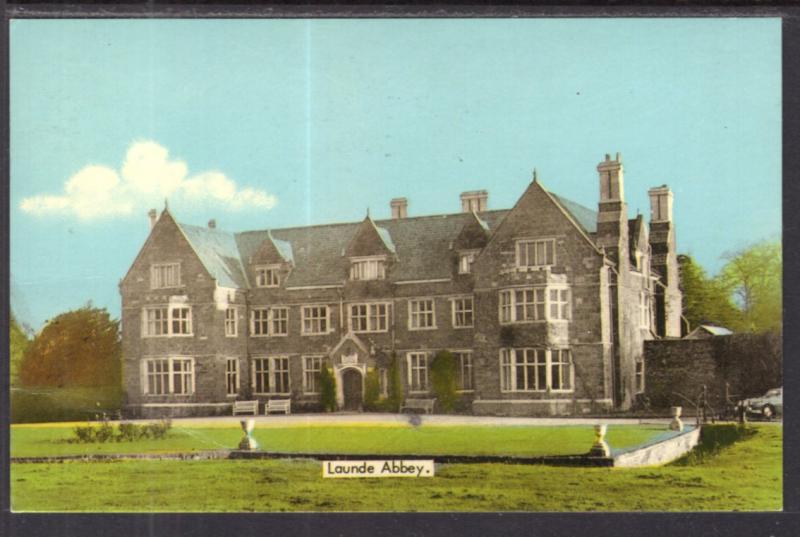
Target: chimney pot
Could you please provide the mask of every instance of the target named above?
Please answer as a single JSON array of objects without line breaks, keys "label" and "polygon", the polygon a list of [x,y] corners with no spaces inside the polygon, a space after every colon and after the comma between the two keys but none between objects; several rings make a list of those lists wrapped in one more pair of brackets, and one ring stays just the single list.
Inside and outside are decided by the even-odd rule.
[{"label": "chimney pot", "polygon": [[156,209],[153,208],[148,211],[148,215],[150,224],[150,229],[151,229],[155,226],[157,219],[157,213]]},{"label": "chimney pot", "polygon": [[407,212],[408,202],[407,198],[403,197],[401,198],[395,198],[390,201],[390,205],[391,209],[392,219],[402,219],[407,217]]},{"label": "chimney pot", "polygon": [[478,190],[476,191],[469,191],[461,193],[460,197],[462,208],[462,212],[466,213],[473,212],[483,212],[487,210],[488,204],[488,191],[484,190]]},{"label": "chimney pot", "polygon": [[216,220],[214,219],[210,219],[208,222],[208,228],[211,229],[216,229]]}]

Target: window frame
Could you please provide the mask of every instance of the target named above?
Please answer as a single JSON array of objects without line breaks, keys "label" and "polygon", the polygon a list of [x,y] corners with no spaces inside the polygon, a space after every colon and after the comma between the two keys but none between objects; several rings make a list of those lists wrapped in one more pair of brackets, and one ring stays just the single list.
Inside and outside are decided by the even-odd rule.
[{"label": "window frame", "polygon": [[[425,351],[410,351],[406,353],[407,367],[408,394],[418,394],[429,393],[430,389],[429,367],[430,367],[429,353]],[[414,389],[414,382],[416,376],[418,386],[423,387],[421,380],[423,371],[424,373],[424,388],[420,389]],[[424,359],[424,366],[419,366],[420,358]],[[414,363],[416,358],[416,366]]]},{"label": "window frame", "polygon": [[459,252],[458,263],[458,274],[472,274],[472,266],[480,250],[463,250]]},{"label": "window frame", "polygon": [[[182,287],[182,266],[181,262],[170,262],[166,263],[153,263],[150,267],[150,290],[165,289],[178,288]],[[168,285],[160,284],[162,285],[156,285],[156,281],[158,278],[156,277],[157,271],[166,269],[167,268],[171,268],[176,270],[177,274],[177,283]],[[159,275],[163,277],[163,274]]]},{"label": "window frame", "polygon": [[639,293],[639,301],[638,305],[639,315],[639,326],[643,329],[650,329],[652,325],[651,318],[651,306],[652,300],[650,294],[647,290],[641,290]]},{"label": "window frame", "polygon": [[[240,391],[241,386],[240,385],[241,380],[239,358],[237,357],[226,357],[225,381],[226,389],[226,397],[237,397]],[[236,391],[231,392],[232,383]],[[233,370],[229,365],[234,364]],[[233,377],[233,382],[231,382],[231,377]]]},{"label": "window frame", "polygon": [[[572,290],[570,286],[562,284],[555,285],[516,287],[502,289],[498,290],[498,324],[505,325],[544,322],[568,322],[572,320]],[[533,301],[518,302],[517,293],[523,293],[523,298],[527,298],[526,292],[532,292]],[[526,315],[531,307],[535,318],[524,318],[520,320],[517,315],[520,309]],[[552,317],[552,306],[557,306],[559,315],[563,314],[566,318]],[[558,302],[553,302],[550,295],[554,291],[558,293]],[[560,299],[566,293],[566,301]]]},{"label": "window frame", "polygon": [[[516,348],[506,347],[499,350],[500,382],[501,393],[573,393],[575,384],[575,368],[571,349],[567,347],[554,347],[550,348],[536,347],[522,347]],[[566,376],[569,387],[553,388],[553,368],[556,364],[560,366],[562,381],[564,365],[568,370]],[[521,390],[518,386],[518,374],[521,366],[525,385]],[[566,355],[568,360],[553,362],[553,351],[558,352],[559,359]],[[530,387],[529,368],[533,368],[534,376],[533,380],[534,388]],[[545,376],[542,388],[537,381],[542,370]],[[518,352],[523,352],[524,361],[518,361]],[[534,355],[532,360],[528,355],[531,351]],[[539,360],[540,355],[545,361]]]},{"label": "window frame", "polygon": [[[256,288],[275,288],[280,287],[281,283],[280,270],[281,266],[277,264],[271,264],[267,265],[259,265],[254,268]],[[261,274],[263,271],[263,280]]]},{"label": "window frame", "polygon": [[[555,266],[557,262],[556,249],[556,238],[548,237],[550,238],[524,239],[520,239],[516,241],[515,248],[515,263],[518,270],[526,270],[535,268],[550,267]],[[537,247],[539,244],[543,245],[545,260],[540,260]],[[533,245],[533,252],[534,262],[530,264],[530,251],[528,248]],[[552,259],[547,260],[547,248],[550,244]],[[527,263],[523,264],[523,247]]]},{"label": "window frame", "polygon": [[386,256],[363,256],[359,257],[350,257],[349,281],[377,281],[386,279]]},{"label": "window frame", "polygon": [[639,394],[644,393],[646,389],[645,362],[643,358],[635,360],[634,367],[634,393]]},{"label": "window frame", "polygon": [[[389,331],[389,318],[392,302],[356,302],[347,304],[348,329],[354,333],[384,333]],[[354,326],[353,319],[353,308],[364,307],[365,311],[364,315],[357,315],[358,319],[364,319],[367,328],[363,330]],[[385,325],[383,329],[372,327],[373,320],[379,327],[382,317]],[[379,310],[382,305],[385,309],[383,316]],[[375,312],[371,309],[375,307]]]},{"label": "window frame", "polygon": [[[260,395],[273,396],[278,395],[282,396],[291,395],[291,371],[290,356],[285,354],[280,355],[260,356],[253,357],[251,364],[251,386],[253,395]],[[285,377],[286,391],[273,391],[277,383],[275,381],[277,373],[285,373]],[[261,378],[257,375],[267,376],[267,391],[258,391],[258,381]],[[275,365],[278,360],[285,361],[286,369],[282,369],[278,371]],[[257,368],[257,362],[263,365],[266,361],[267,369]],[[264,384],[262,379],[262,389]]]},{"label": "window frame", "polygon": [[[149,305],[142,308],[140,331],[141,329],[141,338],[183,337],[193,337],[193,314],[191,305],[183,304],[178,305],[172,304],[173,305]],[[159,334],[151,334],[149,330],[151,323],[162,323],[162,330],[166,325],[166,332]],[[149,319],[149,312],[162,311],[166,309],[166,316],[156,320]],[[174,332],[175,323],[184,323],[188,332]],[[188,310],[185,318],[174,316],[174,310]]]},{"label": "window frame", "polygon": [[[474,304],[474,296],[464,296],[462,297],[455,297],[451,299],[451,319],[453,328],[457,329],[474,328],[474,315],[475,311]],[[469,324],[460,324],[457,322],[459,314],[465,315],[467,313],[469,314],[470,322]],[[459,302],[464,302],[469,300],[469,309],[464,309],[460,311],[457,306]]]},{"label": "window frame", "polygon": [[[326,357],[324,354],[317,354],[315,355],[302,355],[301,357],[303,373],[303,393],[306,395],[320,395],[319,376],[325,363]],[[316,375],[313,379],[313,386],[310,386],[309,379],[309,372]],[[309,361],[316,365],[316,368],[308,368]]]},{"label": "window frame", "polygon": [[[474,369],[473,350],[455,350],[451,351],[457,362],[457,372],[458,376],[457,383],[458,387],[456,392],[463,393],[469,393],[474,392],[475,387],[474,376]],[[464,378],[469,379],[468,384],[464,382]],[[465,376],[465,370],[468,370],[468,374]]]},{"label": "window frame", "polygon": [[[289,306],[272,306],[270,307],[253,307],[250,311],[250,333],[251,337],[288,337],[290,328],[289,323]],[[285,322],[285,332],[278,332],[274,331],[275,323]],[[286,312],[284,319],[277,319],[274,313],[278,311]],[[266,333],[263,332],[263,326],[266,326]],[[255,330],[258,324],[260,330]],[[259,319],[256,321],[257,311]]]},{"label": "window frame", "polygon": [[[171,396],[188,397],[192,396],[196,393],[195,370],[195,361],[194,357],[188,356],[170,356],[166,357],[153,357],[143,358],[140,363],[141,385],[142,395],[150,397],[158,397]],[[167,390],[160,393],[151,392],[150,377],[157,374],[161,376],[161,385]],[[188,378],[189,390],[178,392],[175,391],[175,378],[177,374],[181,377],[181,386],[187,386],[186,378]],[[166,368],[160,371],[152,372],[148,371],[148,364],[154,363],[166,364]],[[180,369],[175,367],[175,363],[181,363]],[[185,370],[184,365],[189,365]]]},{"label": "window frame", "polygon": [[[238,318],[239,308],[234,306],[230,306],[225,309],[224,330],[225,337],[238,337]],[[233,312],[233,319],[229,318],[229,312]],[[228,329],[232,326],[232,330]]]},{"label": "window frame", "polygon": [[[305,305],[301,306],[301,335],[325,335],[332,332],[330,309],[328,305],[313,304],[311,305]],[[306,331],[306,322],[309,321],[313,324],[315,322],[323,322],[325,326],[324,330],[314,331]],[[307,316],[307,310],[314,310],[312,309],[323,310],[325,315],[322,317]]]},{"label": "window frame", "polygon": [[[408,299],[408,331],[416,331],[433,330],[437,329],[435,299],[434,297],[428,298]],[[427,326],[414,326],[414,315],[418,316],[418,321],[424,317],[421,316],[430,316],[430,320],[431,324]],[[430,310],[422,310],[414,311],[414,305],[418,304],[429,302],[431,306]]]}]

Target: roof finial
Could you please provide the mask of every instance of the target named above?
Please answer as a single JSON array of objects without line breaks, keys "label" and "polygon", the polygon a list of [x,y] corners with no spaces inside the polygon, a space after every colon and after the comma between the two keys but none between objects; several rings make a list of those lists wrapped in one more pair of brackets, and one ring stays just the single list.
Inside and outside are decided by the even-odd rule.
[{"label": "roof finial", "polygon": [[534,168],[533,173],[533,182],[537,182],[538,180],[538,173],[536,168]]},{"label": "roof finial", "polygon": [[165,196],[164,205],[164,210],[167,211],[168,211],[168,200]]},{"label": "roof finial", "polygon": [[366,217],[369,218],[370,218],[370,212],[369,205],[366,210]]}]

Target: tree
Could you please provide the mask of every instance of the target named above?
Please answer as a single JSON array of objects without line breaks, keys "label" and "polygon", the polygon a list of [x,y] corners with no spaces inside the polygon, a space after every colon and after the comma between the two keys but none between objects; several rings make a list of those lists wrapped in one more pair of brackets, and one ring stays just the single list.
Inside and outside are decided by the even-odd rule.
[{"label": "tree", "polygon": [[764,241],[735,252],[726,254],[727,263],[722,269],[719,280],[721,284],[733,297],[742,314],[742,330],[752,332],[780,330],[782,325],[782,252],[780,242]]},{"label": "tree", "polygon": [[320,398],[324,411],[329,412],[333,412],[337,409],[336,392],[336,380],[326,363],[322,368],[320,374]]},{"label": "tree", "polygon": [[119,386],[121,381],[121,347],[119,335],[119,321],[112,319],[105,309],[94,308],[89,304],[83,308],[61,314],[50,321],[25,350],[19,370],[21,383],[28,386],[80,387]]},{"label": "tree", "polygon": [[457,388],[457,365],[454,357],[449,351],[441,351],[436,354],[431,362],[430,368],[432,389],[436,396],[440,408],[445,412],[449,412],[453,410],[458,399]]},{"label": "tree", "polygon": [[365,379],[364,400],[364,408],[368,411],[374,411],[378,409],[378,402],[380,398],[380,383],[378,369],[368,369]]},{"label": "tree", "polygon": [[20,326],[12,313],[10,317],[9,345],[10,347],[10,382],[11,386],[16,386],[19,382],[19,370],[25,351],[30,344],[30,340],[25,332]]},{"label": "tree", "polygon": [[711,324],[735,329],[739,327],[741,314],[735,306],[727,289],[717,279],[708,277],[704,269],[689,255],[680,255],[678,259],[680,268],[680,279],[683,296],[683,314],[692,329],[701,324]]}]

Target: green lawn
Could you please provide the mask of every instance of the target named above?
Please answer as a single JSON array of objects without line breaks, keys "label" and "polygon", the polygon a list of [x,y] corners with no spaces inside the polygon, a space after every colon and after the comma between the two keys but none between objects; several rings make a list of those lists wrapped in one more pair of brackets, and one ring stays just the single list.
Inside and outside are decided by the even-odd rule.
[{"label": "green lawn", "polygon": [[751,426],[752,434],[725,447],[727,429],[708,428],[703,450],[670,466],[640,469],[573,468],[496,464],[439,464],[434,478],[322,479],[320,462],[303,460],[257,460],[78,462],[55,464],[11,464],[12,509],[16,511],[471,511],[548,511],[647,510],[651,511],[746,510],[780,510],[782,502],[782,426]]},{"label": "green lawn", "polygon": [[[254,435],[262,450],[283,452],[377,454],[489,454],[531,456],[545,455],[582,454],[589,451],[594,438],[592,426],[564,426],[542,427],[508,426],[426,426],[417,427],[403,426],[306,426],[256,428]],[[83,444],[68,442],[74,435],[71,427],[11,427],[11,457],[109,453],[182,452],[217,449],[236,448],[243,435],[237,423],[231,423],[230,427],[173,427],[164,440]],[[664,432],[664,426],[617,425],[609,427],[607,440],[613,448],[619,449],[638,445]]]}]

